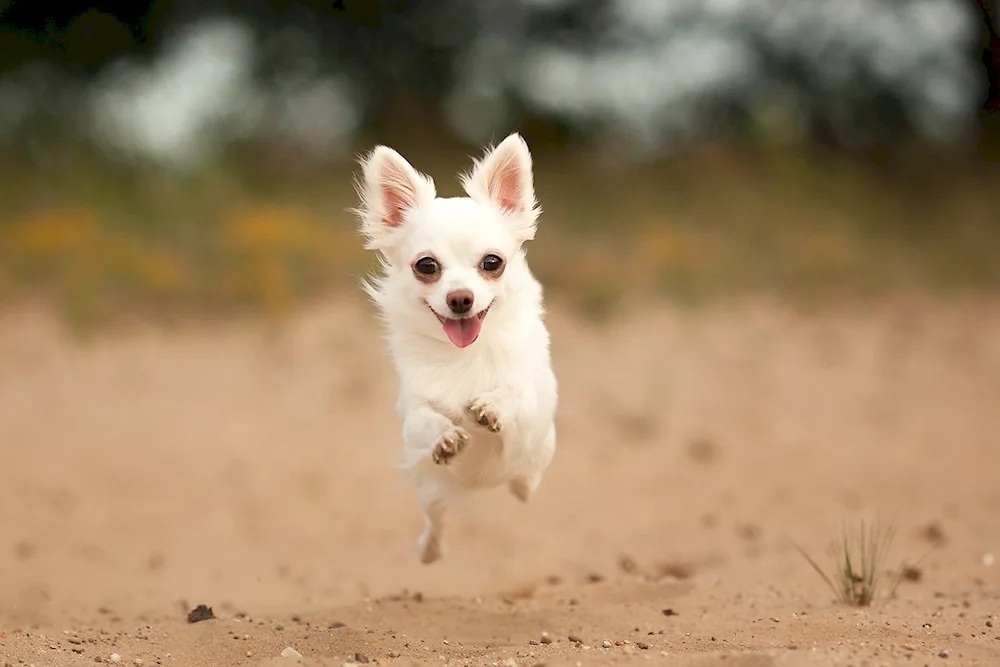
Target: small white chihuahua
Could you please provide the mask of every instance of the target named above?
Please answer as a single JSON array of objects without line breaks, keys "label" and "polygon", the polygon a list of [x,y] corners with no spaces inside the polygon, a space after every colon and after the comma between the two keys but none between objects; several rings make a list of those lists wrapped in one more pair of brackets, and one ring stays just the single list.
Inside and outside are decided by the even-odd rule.
[{"label": "small white chihuahua", "polygon": [[506,484],[516,498],[527,503],[555,454],[557,383],[550,364],[549,335],[543,319],[542,289],[527,265],[523,244],[534,237],[539,210],[534,197],[531,154],[519,134],[511,134],[460,178],[467,197],[437,198],[433,180],[415,170],[396,150],[380,145],[361,160],[363,176],[357,186],[362,205],[357,209],[367,248],[377,250],[384,272],[364,284],[387,326],[390,351],[400,380],[397,409],[403,421],[404,469],[412,474],[426,522],[418,543],[421,562],[432,563],[443,556],[442,528],[446,506],[466,492]]}]

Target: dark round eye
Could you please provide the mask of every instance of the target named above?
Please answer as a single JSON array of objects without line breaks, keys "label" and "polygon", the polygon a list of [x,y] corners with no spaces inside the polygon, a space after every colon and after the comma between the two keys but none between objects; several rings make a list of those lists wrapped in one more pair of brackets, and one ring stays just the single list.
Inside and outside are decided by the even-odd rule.
[{"label": "dark round eye", "polygon": [[438,263],[432,257],[423,257],[415,262],[414,267],[419,274],[430,276],[438,272],[439,268]]},{"label": "dark round eye", "polygon": [[483,257],[481,264],[482,270],[489,273],[493,273],[499,270],[503,265],[503,260],[498,256],[494,254],[488,254]]}]

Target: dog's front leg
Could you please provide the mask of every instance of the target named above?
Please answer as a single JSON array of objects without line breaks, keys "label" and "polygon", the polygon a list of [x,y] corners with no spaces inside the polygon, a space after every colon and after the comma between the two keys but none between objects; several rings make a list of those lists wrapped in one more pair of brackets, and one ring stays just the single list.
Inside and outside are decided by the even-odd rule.
[{"label": "dog's front leg", "polygon": [[465,406],[468,413],[475,422],[491,432],[499,434],[503,443],[515,442],[524,435],[529,422],[538,411],[538,395],[529,387],[515,387],[507,385],[502,385],[492,390],[475,396]]},{"label": "dog's front leg", "polygon": [[503,428],[504,421],[509,415],[508,402],[502,391],[494,391],[476,397],[467,404],[466,408],[476,423],[494,433],[500,433]]},{"label": "dog's front leg", "polygon": [[435,464],[445,465],[465,448],[470,434],[463,428],[453,423],[450,419],[426,404],[421,404],[409,410],[404,421],[404,436],[408,450],[415,452],[429,452]]}]

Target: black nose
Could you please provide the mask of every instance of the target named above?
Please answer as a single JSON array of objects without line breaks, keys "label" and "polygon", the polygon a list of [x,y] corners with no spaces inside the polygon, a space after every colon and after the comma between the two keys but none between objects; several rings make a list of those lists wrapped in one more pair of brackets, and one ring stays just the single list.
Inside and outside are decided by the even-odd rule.
[{"label": "black nose", "polygon": [[463,289],[450,292],[447,296],[447,303],[452,312],[459,315],[468,313],[471,309],[474,301],[474,296],[470,290]]}]

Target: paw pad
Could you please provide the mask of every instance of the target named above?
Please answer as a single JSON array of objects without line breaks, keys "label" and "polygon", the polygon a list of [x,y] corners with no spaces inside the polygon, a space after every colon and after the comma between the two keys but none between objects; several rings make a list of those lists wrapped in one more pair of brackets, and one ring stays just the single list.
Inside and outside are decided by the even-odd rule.
[{"label": "paw pad", "polygon": [[435,463],[439,465],[445,465],[453,458],[463,450],[469,438],[468,433],[463,429],[456,427],[442,435],[436,443],[432,451],[432,458]]},{"label": "paw pad", "polygon": [[467,409],[475,419],[477,423],[494,433],[498,433],[502,427],[498,412],[495,406],[489,402],[481,399],[477,399],[469,403]]}]

